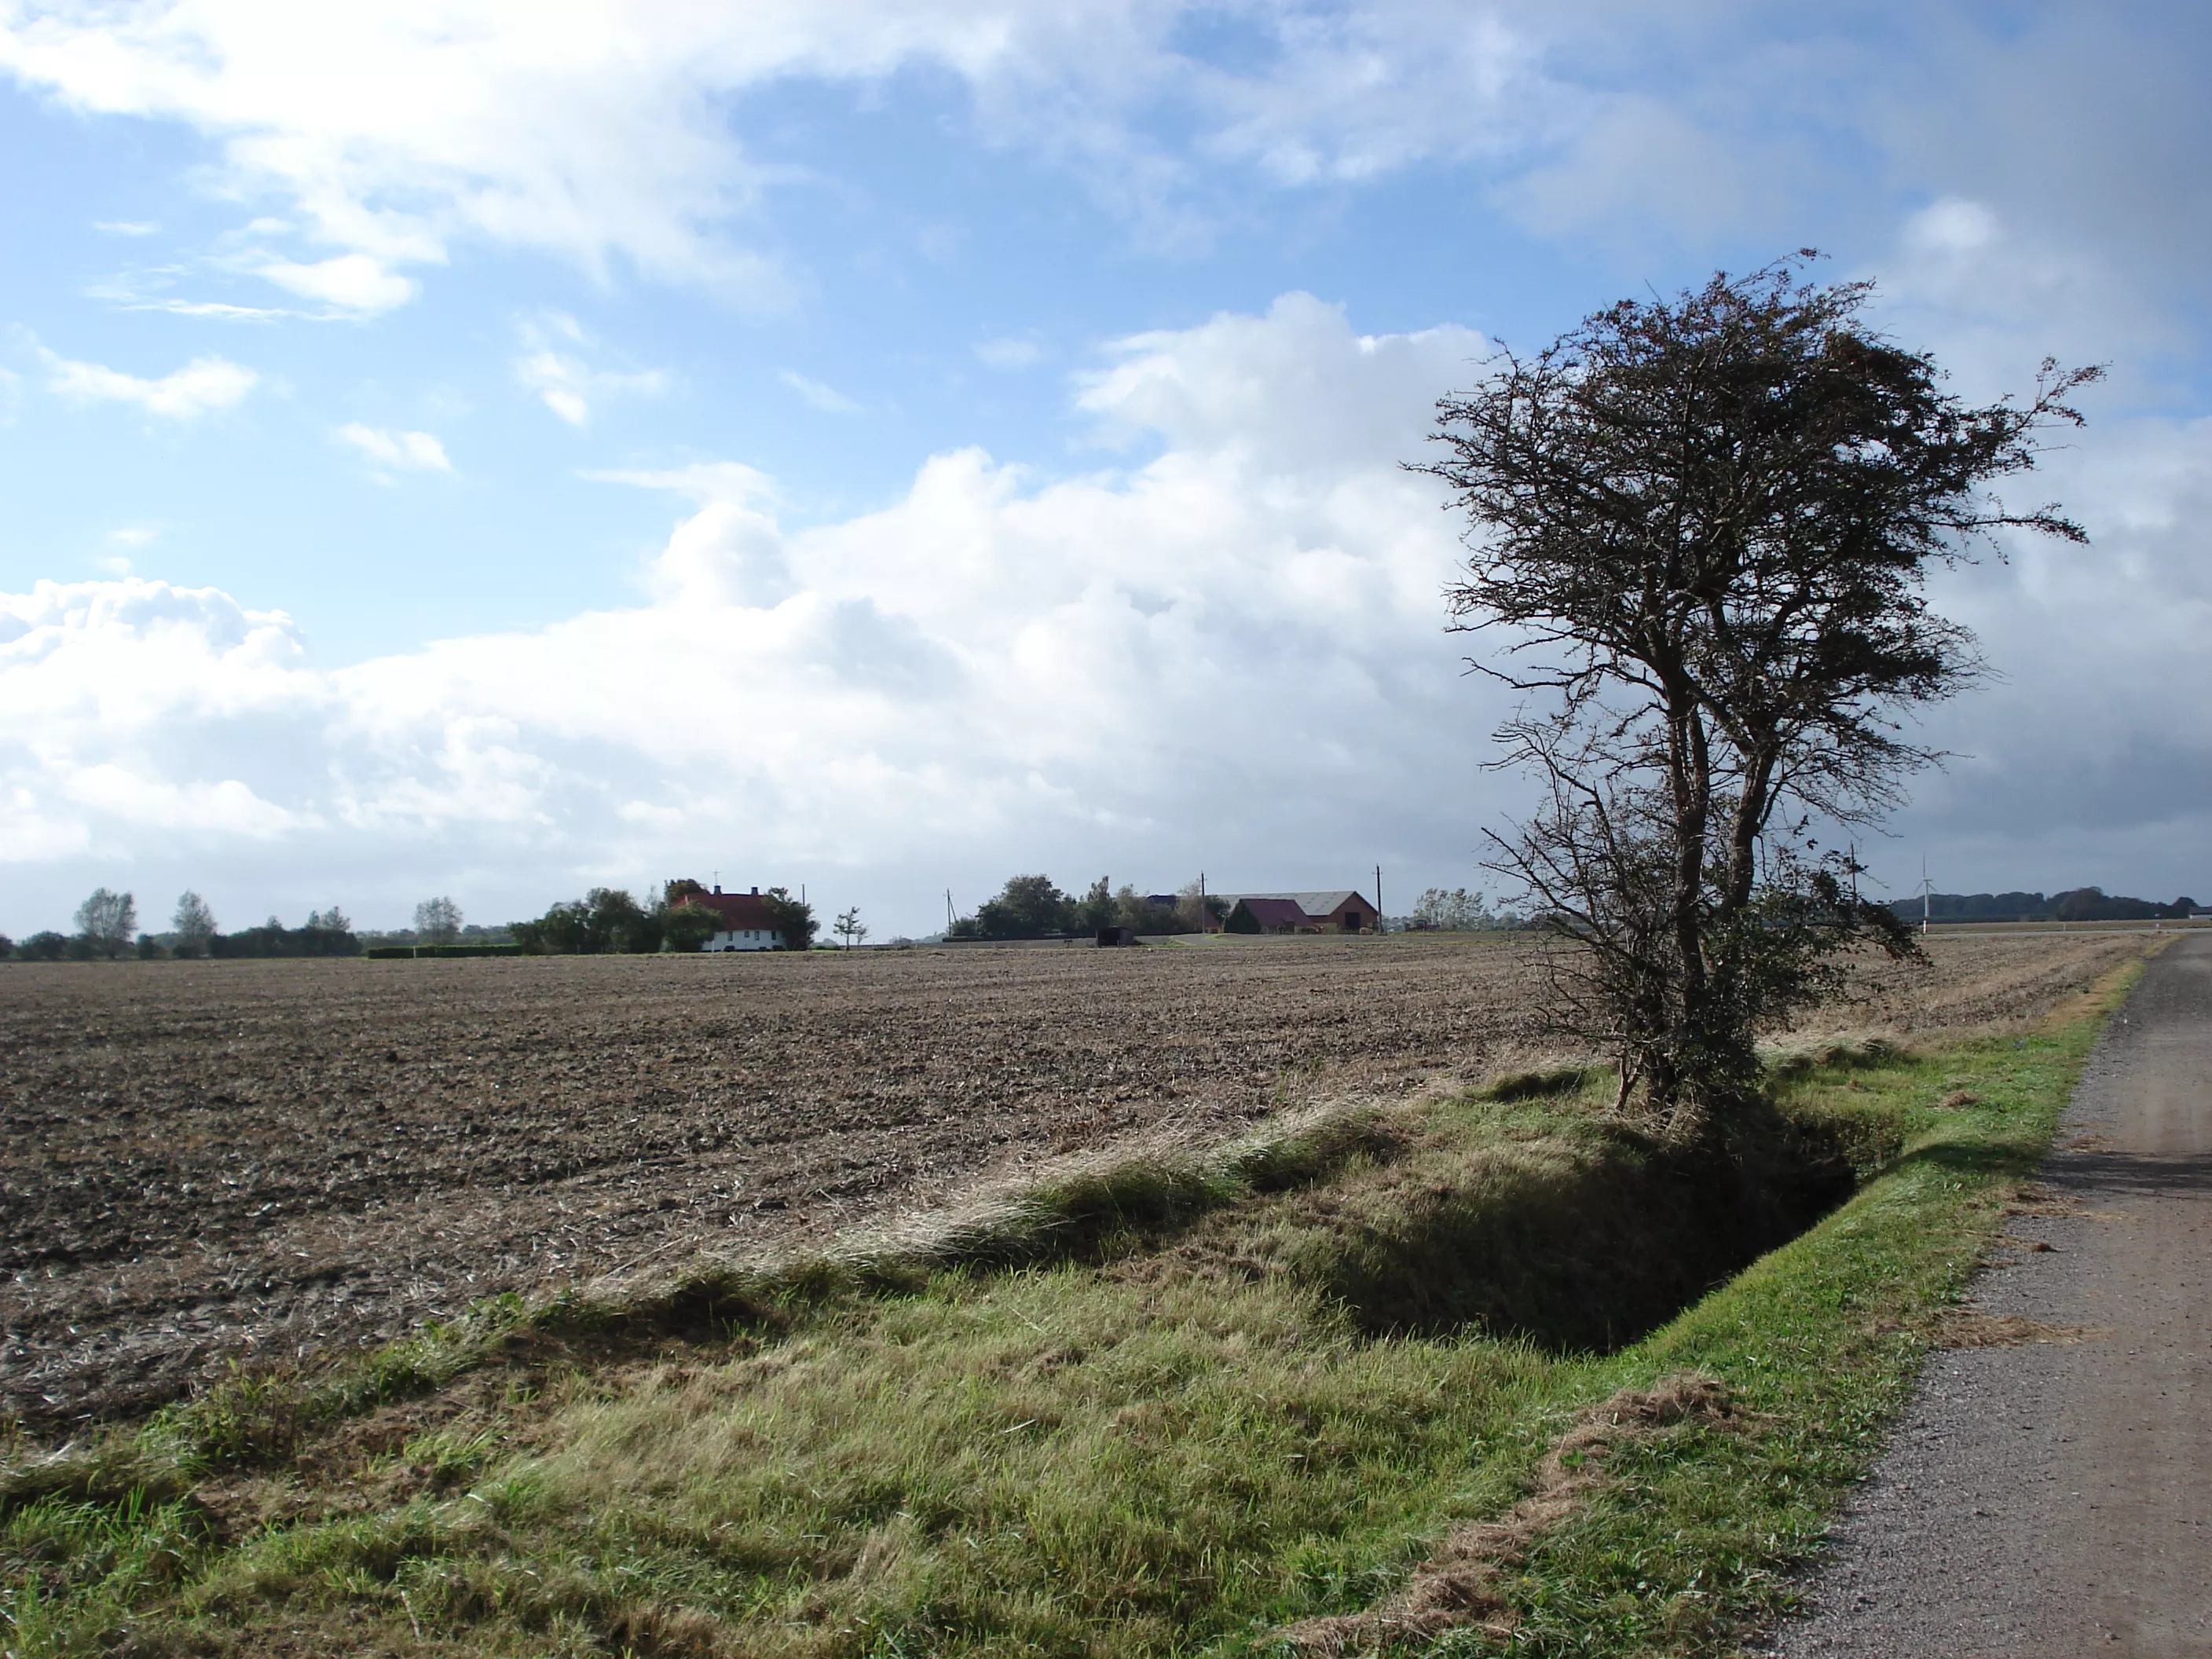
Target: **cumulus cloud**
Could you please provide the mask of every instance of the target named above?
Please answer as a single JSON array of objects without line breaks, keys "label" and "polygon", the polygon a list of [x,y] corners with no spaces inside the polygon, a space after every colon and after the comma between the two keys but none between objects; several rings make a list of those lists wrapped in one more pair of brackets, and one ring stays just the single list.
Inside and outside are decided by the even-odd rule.
[{"label": "cumulus cloud", "polygon": [[259,382],[256,371],[213,354],[199,356],[166,376],[156,379],[141,378],[95,363],[71,361],[42,350],[50,390],[78,402],[123,402],[167,419],[185,421],[239,404]]},{"label": "cumulus cloud", "polygon": [[337,437],[382,466],[396,470],[452,471],[451,463],[439,438],[423,431],[393,431],[372,428],[360,422],[349,422],[337,429]]},{"label": "cumulus cloud", "polygon": [[1486,695],[1461,681],[1438,600],[1457,547],[1430,485],[1396,469],[1418,447],[1430,399],[1461,379],[1483,342],[1463,330],[1361,337],[1334,307],[1292,295],[1268,313],[1123,341],[1081,398],[1103,430],[1165,446],[1147,462],[1048,483],[969,449],[929,459],[900,500],[864,516],[796,530],[781,524],[760,474],[729,465],[600,475],[686,500],[651,570],[651,600],[530,631],[475,635],[339,669],[316,667],[289,620],[210,592],[143,581],[41,586],[0,614],[0,792],[25,803],[5,857],[170,856],[151,826],[118,802],[180,803],[200,840],[376,872],[431,856],[480,868],[520,906],[562,891],[573,870],[624,874],[702,864],[987,869],[1054,858],[1175,870],[1203,857],[1262,881],[1297,878],[1285,846],[1336,867],[1372,860],[1379,821],[1470,845],[1466,785],[1437,776],[1439,734],[1456,732]]},{"label": "cumulus cloud", "polygon": [[62,857],[133,857],[172,832],[233,857],[246,844],[313,827],[315,811],[297,803],[302,781],[290,766],[303,745],[281,737],[313,726],[326,696],[307,666],[305,648],[287,617],[247,610],[220,592],[131,578],[109,581],[36,584],[28,592],[0,596],[0,791],[15,810],[0,816],[0,860],[36,862]]},{"label": "cumulus cloud", "polygon": [[[1461,549],[1432,481],[1411,475],[1436,395],[1468,382],[1487,343],[1465,329],[1362,337],[1334,306],[1292,294],[1268,309],[1118,341],[1074,392],[1107,462],[1085,475],[1044,480],[971,448],[930,457],[897,500],[855,518],[793,527],[759,471],[727,462],[593,474],[680,500],[639,604],[324,669],[287,617],[155,580],[44,584],[0,605],[0,859],[93,881],[152,868],[261,911],[285,872],[319,904],[334,867],[356,872],[356,908],[462,884],[488,914],[522,914],[594,880],[635,884],[696,868],[844,879],[888,928],[926,928],[949,881],[968,903],[1017,868],[1259,886],[1350,879],[1379,858],[1413,884],[1478,884],[1479,830],[1511,810],[1515,785],[1483,772],[1500,694],[1464,674],[1441,604]],[[1963,757],[1920,786],[1882,860],[1973,871],[1958,880],[2038,886],[2119,879],[2208,896],[2189,852],[2212,839],[2212,587],[2194,537],[2211,504],[2212,424],[2142,417],[2096,427],[2027,484],[2078,511],[2096,539],[2090,549],[2033,544],[1943,580],[1937,604],[1978,629],[2007,680],[1942,709],[1927,735]]]}]

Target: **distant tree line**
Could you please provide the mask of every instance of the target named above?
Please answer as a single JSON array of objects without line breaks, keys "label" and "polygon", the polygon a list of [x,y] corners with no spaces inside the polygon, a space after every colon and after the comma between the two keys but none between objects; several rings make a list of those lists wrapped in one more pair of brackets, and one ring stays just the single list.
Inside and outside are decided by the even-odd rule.
[{"label": "distant tree line", "polygon": [[[0,934],[0,957],[33,961],[224,958],[343,957],[361,954],[365,941],[339,906],[311,913],[302,927],[287,927],[274,915],[258,926],[224,933],[207,902],[193,890],[180,895],[167,932],[156,933],[137,932],[138,916],[134,894],[101,888],[88,896],[76,912],[74,933],[42,931],[16,943]],[[450,941],[462,937],[461,911],[453,899],[441,897],[426,901],[416,911],[416,933],[370,935],[372,939]]]},{"label": "distant tree line", "polygon": [[[1960,922],[2024,921],[2081,922],[2185,919],[2200,908],[2193,898],[2185,895],[2168,903],[2122,896],[2108,896],[2100,887],[2090,886],[2049,895],[2021,891],[1967,895],[1932,894],[1926,900],[1926,914],[1931,921]],[[1894,900],[1891,908],[1907,921],[1918,921],[1923,914],[1921,896]]]},{"label": "distant tree line", "polygon": [[307,921],[298,928],[288,928],[274,915],[262,925],[228,934],[213,933],[206,941],[208,955],[220,958],[253,958],[310,957],[347,957],[359,954],[362,947],[349,920],[334,905],[329,911],[311,913]]},{"label": "distant tree line", "polygon": [[[684,902],[695,896],[706,896],[708,889],[695,880],[681,878],[666,882],[659,900],[648,906],[624,890],[595,886],[579,900],[555,902],[540,918],[511,923],[507,931],[525,951],[534,954],[647,954],[663,951],[696,952],[722,927],[721,919],[712,908]],[[811,906],[781,887],[770,887],[763,896],[783,950],[811,949],[820,927]]]},{"label": "distant tree line", "polygon": [[[461,907],[449,896],[433,896],[415,907],[413,929],[362,935],[338,906],[311,913],[303,926],[288,928],[275,915],[261,925],[225,933],[204,899],[191,890],[180,895],[167,933],[141,933],[134,895],[99,888],[76,909],[73,933],[46,930],[17,942],[0,933],[0,957],[33,961],[351,957],[373,945],[379,954],[406,954],[392,946],[428,947],[463,955],[495,946],[541,954],[593,954],[698,951],[722,926],[713,909],[682,902],[708,890],[697,881],[681,879],[666,883],[659,899],[648,906],[622,890],[594,887],[579,900],[555,903],[542,917],[501,930],[465,925]],[[784,950],[811,949],[821,927],[811,906],[777,886],[763,895]],[[842,918],[848,944],[867,936],[855,908]]]},{"label": "distant tree line", "polygon": [[945,934],[953,940],[1010,940],[1067,937],[1115,928],[1156,935],[1200,932],[1201,914],[1217,926],[1229,908],[1212,895],[1201,898],[1199,883],[1194,880],[1175,895],[1140,895],[1127,884],[1115,890],[1103,875],[1093,882],[1080,898],[1061,891],[1048,876],[1038,874],[1010,878],[998,895],[982,904],[973,915],[957,919]]},{"label": "distant tree line", "polygon": [[1402,926],[1411,931],[1466,931],[1515,928],[1524,925],[1521,918],[1509,912],[1493,912],[1488,908],[1486,893],[1459,888],[1446,890],[1433,888],[1425,890]]}]

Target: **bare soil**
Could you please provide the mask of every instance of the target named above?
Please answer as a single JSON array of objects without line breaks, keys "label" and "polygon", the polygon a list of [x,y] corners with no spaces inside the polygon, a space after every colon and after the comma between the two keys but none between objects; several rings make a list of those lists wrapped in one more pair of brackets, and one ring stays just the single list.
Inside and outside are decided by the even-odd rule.
[{"label": "bare soil", "polygon": [[[1285,1108],[1468,1080],[1540,1049],[1540,978],[1527,945],[1480,937],[1216,942],[1115,951],[1048,945],[787,956],[7,965],[0,975],[0,1413],[43,1427],[146,1409],[234,1360],[273,1360],[384,1339],[495,1293],[650,1270],[700,1250],[740,1255],[797,1244],[1070,1151],[1167,1127],[1232,1134]],[[1905,1036],[2043,1016],[2142,945],[2124,937],[1936,939],[1933,969],[1872,968],[1818,1031],[1881,1030]]]}]

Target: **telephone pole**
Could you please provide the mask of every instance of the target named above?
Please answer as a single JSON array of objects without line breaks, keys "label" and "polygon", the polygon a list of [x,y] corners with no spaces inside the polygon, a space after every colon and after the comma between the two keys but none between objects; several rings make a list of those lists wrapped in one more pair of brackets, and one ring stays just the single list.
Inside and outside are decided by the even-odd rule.
[{"label": "telephone pole", "polygon": [[1382,878],[1382,866],[1378,864],[1375,866],[1376,902],[1377,915],[1376,931],[1379,934],[1383,932]]}]

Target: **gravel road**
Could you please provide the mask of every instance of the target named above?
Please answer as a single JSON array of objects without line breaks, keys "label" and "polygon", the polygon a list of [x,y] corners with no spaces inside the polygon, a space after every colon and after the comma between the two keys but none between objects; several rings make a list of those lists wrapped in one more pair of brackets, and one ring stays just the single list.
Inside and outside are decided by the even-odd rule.
[{"label": "gravel road", "polygon": [[1961,1335],[1998,1344],[1938,1352],[1879,1468],[1848,1510],[1808,1588],[1813,1616],[1783,1630],[1767,1651],[1783,1656],[1913,1656],[1915,1659],[2075,1659],[2083,1655],[2212,1656],[2212,939],[2191,937],[2158,956],[2094,1054],[2045,1172],[2045,1196],[2008,1223],[2008,1249],[1981,1281]]}]

